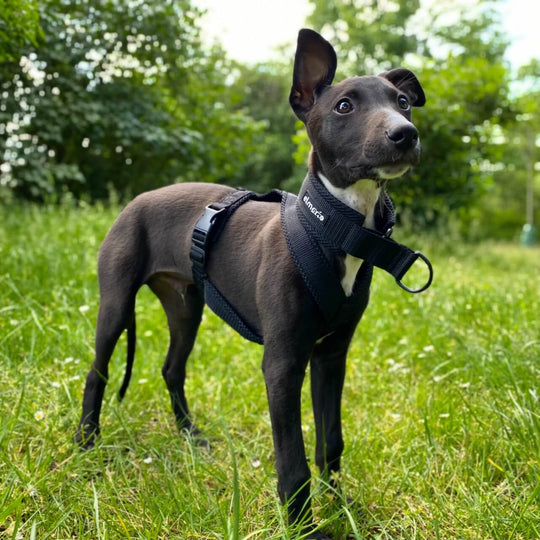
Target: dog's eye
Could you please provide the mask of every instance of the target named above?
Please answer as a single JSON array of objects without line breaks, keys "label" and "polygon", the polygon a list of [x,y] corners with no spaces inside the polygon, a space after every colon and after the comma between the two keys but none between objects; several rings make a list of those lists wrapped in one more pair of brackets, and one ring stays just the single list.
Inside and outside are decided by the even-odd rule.
[{"label": "dog's eye", "polygon": [[404,96],[402,95],[398,97],[398,103],[399,107],[403,110],[408,110],[410,109],[410,105],[408,99]]},{"label": "dog's eye", "polygon": [[353,106],[349,99],[344,98],[339,101],[336,105],[334,110],[337,112],[341,114],[345,114],[349,113],[353,111]]}]

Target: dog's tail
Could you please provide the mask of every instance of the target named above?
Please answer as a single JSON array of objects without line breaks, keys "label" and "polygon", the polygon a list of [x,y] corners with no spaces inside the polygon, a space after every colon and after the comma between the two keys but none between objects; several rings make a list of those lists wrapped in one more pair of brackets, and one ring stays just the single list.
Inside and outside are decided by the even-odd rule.
[{"label": "dog's tail", "polygon": [[136,331],[135,314],[134,312],[127,329],[127,350],[126,369],[122,385],[119,391],[119,400],[121,401],[124,397],[130,382],[134,360],[136,341]]}]

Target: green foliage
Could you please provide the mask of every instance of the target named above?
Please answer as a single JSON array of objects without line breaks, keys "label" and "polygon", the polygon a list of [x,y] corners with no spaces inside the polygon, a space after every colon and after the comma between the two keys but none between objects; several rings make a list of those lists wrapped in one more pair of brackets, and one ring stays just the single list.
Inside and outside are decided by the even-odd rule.
[{"label": "green foliage", "polygon": [[406,54],[412,52],[416,53],[425,47],[425,40],[421,39],[414,25],[408,23],[420,7],[420,0],[392,0],[382,3],[375,0],[333,0],[329,1],[319,0],[312,0],[313,10],[308,20],[309,24],[322,31],[325,36],[339,51],[338,58],[341,65],[340,73],[350,77],[351,72],[369,73],[375,69],[383,70],[399,65]]},{"label": "green foliage", "polygon": [[390,188],[391,193],[412,219],[428,224],[447,218],[449,213],[454,215],[455,220],[460,214],[465,221],[466,233],[469,226],[467,215],[468,209],[476,206],[493,183],[492,164],[500,161],[502,148],[496,138],[501,132],[501,124],[508,106],[507,92],[508,88],[507,72],[502,63],[494,63],[482,57],[468,55],[450,56],[444,61],[431,60],[425,63],[419,75],[429,101],[424,109],[414,111],[415,122],[420,129],[422,144],[422,159],[420,164],[407,179]]},{"label": "green foliage", "polygon": [[[72,442],[80,411],[84,378],[93,356],[93,336],[98,300],[96,250],[119,209],[75,205],[68,198],[58,205],[0,207],[0,363],[0,537],[105,539],[298,538],[285,524],[276,493],[271,434],[261,367],[261,347],[246,342],[207,311],[188,368],[188,397],[198,423],[212,442],[212,453],[202,453],[177,433],[160,369],[168,341],[167,322],[159,303],[147,289],[142,290],[137,303],[138,343],[132,383],[122,404],[116,398],[125,363],[125,339],[121,340],[113,358],[103,410],[103,434],[98,448],[89,452],[76,451]],[[472,247],[448,239],[425,236],[410,242],[431,256],[437,277],[431,290],[420,295],[407,295],[384,272],[375,272],[371,303],[351,345],[343,401],[343,420],[346,445],[341,478],[345,494],[325,495],[313,465],[314,515],[334,538],[419,540],[429,538],[520,540],[539,538],[540,420],[538,285],[540,251],[490,243]],[[314,428],[307,380],[303,392],[303,426],[308,456],[314,453]]]},{"label": "green foliage", "polygon": [[477,216],[479,227],[490,231],[499,238],[515,238],[525,223],[536,224],[540,223],[540,210],[538,203],[534,208],[534,201],[540,200],[540,177],[537,164],[540,160],[540,147],[537,142],[540,134],[540,112],[538,105],[540,98],[540,61],[534,60],[527,65],[521,67],[518,73],[519,81],[519,94],[512,102],[514,114],[512,121],[507,123],[502,133],[501,149],[502,157],[494,173],[495,183],[488,196],[484,211]]},{"label": "green foliage", "polygon": [[428,47],[426,56],[441,57],[440,50],[446,50],[462,56],[484,57],[491,62],[499,63],[508,45],[507,40],[500,27],[500,14],[498,10],[501,0],[476,0],[472,2],[464,0],[441,0],[429,6],[422,32],[428,36],[427,41]]},{"label": "green foliage", "polygon": [[0,149],[11,169],[4,167],[2,182],[21,197],[42,199],[68,191],[80,196],[105,197],[109,183],[122,193],[135,193],[178,180],[230,178],[235,175],[235,162],[251,150],[251,137],[260,127],[241,112],[231,111],[235,98],[228,90],[225,83],[230,66],[220,50],[202,50],[196,21],[200,15],[187,0],[136,2],[127,1],[69,2],[47,0],[40,3],[44,39],[36,46],[27,47],[22,53],[20,66],[14,66],[10,77],[2,82],[2,90],[7,99],[0,116],[0,129],[7,137]]},{"label": "green foliage", "polygon": [[19,58],[20,49],[28,43],[35,44],[37,39],[41,34],[39,22],[38,0],[0,0],[0,74],[4,68],[3,63],[17,61]]},{"label": "green foliage", "polygon": [[[290,85],[293,51],[287,51],[279,61],[249,67],[230,61],[221,49],[202,46],[199,34],[201,13],[190,0],[110,1],[45,0],[38,2],[0,0],[0,199],[60,200],[66,192],[86,201],[107,198],[111,189],[123,198],[176,181],[217,181],[261,191],[279,187],[295,192],[303,179],[310,145],[302,125],[297,124],[287,102]],[[429,3],[401,0],[312,0],[313,10],[308,22],[337,47],[340,78],[356,74],[374,74],[400,64],[415,70],[427,93],[426,108],[414,111],[414,119],[420,130],[424,154],[421,163],[405,180],[392,182],[388,188],[397,204],[400,218],[412,226],[436,227],[449,221],[458,222],[462,232],[469,240],[486,236],[513,239],[524,222],[535,218],[534,211],[525,209],[525,192],[539,196],[538,157],[538,59],[521,68],[514,82],[503,57],[507,42],[501,32],[496,10],[501,0],[445,0]]]},{"label": "green foliage", "polygon": [[286,188],[288,180],[296,174],[292,157],[295,147],[291,137],[295,127],[295,118],[288,103],[288,95],[290,90],[292,71],[291,60],[257,65],[250,67],[238,66],[238,75],[235,79],[233,87],[239,97],[237,107],[247,113],[250,117],[264,125],[256,140],[256,151],[250,155],[241,163],[237,163],[240,185],[262,192],[275,188]]}]

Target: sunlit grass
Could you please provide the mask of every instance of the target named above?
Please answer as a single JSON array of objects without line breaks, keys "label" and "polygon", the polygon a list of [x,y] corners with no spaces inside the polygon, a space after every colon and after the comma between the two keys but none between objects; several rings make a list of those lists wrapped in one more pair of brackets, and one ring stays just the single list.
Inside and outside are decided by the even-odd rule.
[{"label": "sunlit grass", "polygon": [[[131,386],[121,406],[116,399],[125,361],[125,339],[121,340],[111,364],[111,381],[104,403],[100,446],[88,453],[76,451],[71,441],[78,420],[84,377],[92,359],[94,323],[97,311],[96,253],[100,242],[115,217],[117,209],[65,207],[52,209],[14,208],[0,210],[0,538],[183,538],[294,538],[287,528],[275,492],[271,431],[260,364],[262,349],[241,339],[213,315],[207,312],[189,364],[188,395],[196,420],[213,444],[211,454],[195,449],[176,430],[160,370],[168,342],[165,318],[156,299],[144,289],[137,302],[138,348]],[[344,493],[353,500],[343,505],[324,493],[321,484],[313,480],[315,517],[334,538],[407,539],[540,539],[540,250],[508,245],[486,244],[470,246],[419,237],[410,244],[430,255],[436,271],[434,287],[417,297],[401,291],[390,277],[376,271],[371,302],[350,350],[343,404],[343,419],[346,442],[342,479]],[[314,435],[308,384],[305,385],[303,423],[308,454],[312,457]]]}]

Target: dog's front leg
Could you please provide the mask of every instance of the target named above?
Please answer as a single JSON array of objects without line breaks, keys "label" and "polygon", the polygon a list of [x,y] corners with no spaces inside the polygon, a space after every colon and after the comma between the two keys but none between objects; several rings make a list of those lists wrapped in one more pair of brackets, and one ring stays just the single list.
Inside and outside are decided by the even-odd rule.
[{"label": "dog's front leg", "polygon": [[311,389],[316,431],[316,463],[319,468],[324,479],[335,485],[335,480],[331,476],[340,470],[340,458],[344,447],[341,422],[341,399],[345,373],[346,357],[350,341],[354,332],[355,326],[340,329],[318,342],[313,352],[311,360]]},{"label": "dog's front leg", "polygon": [[301,415],[300,406],[302,385],[309,356],[309,350],[303,354],[293,353],[282,343],[266,343],[263,361],[263,368],[272,426],[276,465],[278,480],[278,492],[282,502],[287,508],[290,523],[301,521],[308,526],[311,522],[311,513],[309,496],[310,490],[310,471],[306,459],[301,426]]}]

